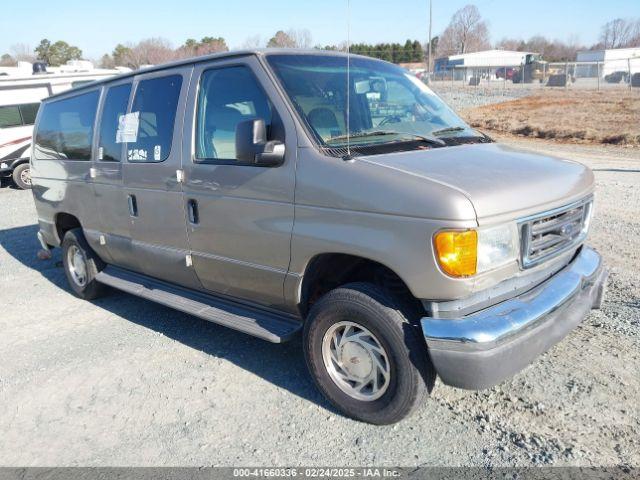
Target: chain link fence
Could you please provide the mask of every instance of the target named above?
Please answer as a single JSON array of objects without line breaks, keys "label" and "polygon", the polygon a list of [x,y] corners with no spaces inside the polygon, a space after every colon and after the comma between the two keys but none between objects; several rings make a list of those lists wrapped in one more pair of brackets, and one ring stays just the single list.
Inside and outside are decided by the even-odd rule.
[{"label": "chain link fence", "polygon": [[477,66],[457,65],[439,69],[429,74],[423,73],[421,77],[439,91],[461,89],[489,90],[493,93],[506,92],[517,90],[538,91],[564,89],[582,89],[599,90],[612,89],[640,91],[640,57],[611,60],[599,62],[537,62],[530,64],[517,66],[491,65],[489,61],[476,60]]}]

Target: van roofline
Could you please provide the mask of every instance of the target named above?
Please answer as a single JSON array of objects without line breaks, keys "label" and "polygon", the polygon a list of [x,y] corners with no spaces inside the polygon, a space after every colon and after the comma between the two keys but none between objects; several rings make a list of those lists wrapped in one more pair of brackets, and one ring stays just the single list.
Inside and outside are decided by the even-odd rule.
[{"label": "van roofline", "polygon": [[[73,94],[127,78],[177,67],[188,65],[201,63],[219,59],[252,56],[287,55],[303,55],[336,56],[347,57],[347,53],[333,50],[307,49],[283,48],[258,48],[254,49],[246,49],[215,53],[196,57],[191,57],[119,74],[94,81],[93,82],[58,93],[52,95],[42,100],[43,103],[50,100],[68,96],[71,92]],[[364,58],[389,63],[382,60],[355,54],[349,54],[353,58]]]}]

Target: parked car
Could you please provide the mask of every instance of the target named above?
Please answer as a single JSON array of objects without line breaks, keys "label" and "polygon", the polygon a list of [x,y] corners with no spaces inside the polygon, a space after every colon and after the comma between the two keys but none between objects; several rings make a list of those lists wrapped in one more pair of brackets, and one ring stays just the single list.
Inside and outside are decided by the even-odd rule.
[{"label": "parked car", "polygon": [[517,372],[569,333],[602,299],[606,271],[597,252],[585,245],[593,206],[594,178],[590,169],[576,163],[502,146],[467,125],[414,75],[394,65],[370,58],[321,51],[261,50],[218,54],[147,69],[85,86],[45,99],[38,115],[32,159],[33,194],[39,221],[38,237],[43,248],[61,247],[64,268],[71,290],[82,299],[94,300],[110,286],[273,342],[301,341],[309,371],[322,393],[347,416],[377,424],[393,423],[408,415],[433,388],[437,374],[445,384],[470,389],[488,388]]},{"label": "parked car", "polygon": [[624,71],[616,71],[612,73],[604,76],[604,80],[608,83],[615,83],[628,82],[629,75],[628,72]]},{"label": "parked car", "polygon": [[513,76],[516,71],[514,68],[510,67],[502,67],[495,70],[495,77],[498,78],[502,78],[508,80],[513,80]]}]

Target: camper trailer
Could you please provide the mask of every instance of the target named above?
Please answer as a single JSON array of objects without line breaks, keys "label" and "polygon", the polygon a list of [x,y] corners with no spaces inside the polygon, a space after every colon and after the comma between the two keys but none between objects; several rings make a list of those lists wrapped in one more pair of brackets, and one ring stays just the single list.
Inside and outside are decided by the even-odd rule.
[{"label": "camper trailer", "polygon": [[15,67],[4,67],[0,69],[0,178],[10,178],[17,187],[24,189],[30,188],[31,184],[29,161],[33,126],[41,100],[54,94],[120,73],[120,70],[95,69],[89,61],[72,61],[65,65],[51,69],[41,62],[31,63],[21,62]]}]

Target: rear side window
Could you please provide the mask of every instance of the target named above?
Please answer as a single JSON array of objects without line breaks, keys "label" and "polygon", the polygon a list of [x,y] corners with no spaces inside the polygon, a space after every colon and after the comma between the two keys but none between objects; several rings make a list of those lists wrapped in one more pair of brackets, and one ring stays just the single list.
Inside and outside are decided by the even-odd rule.
[{"label": "rear side window", "polygon": [[23,125],[34,125],[36,117],[40,104],[38,103],[33,103],[31,104],[24,104],[19,106],[19,108],[22,118]]},{"label": "rear side window", "polygon": [[0,106],[0,128],[6,128],[27,125],[34,125],[36,115],[39,107],[39,103],[34,103],[32,104],[27,104],[7,106]]},{"label": "rear side window", "polygon": [[91,146],[93,134],[93,129],[99,95],[96,90],[88,93],[44,104],[35,139],[35,159],[91,160]]},{"label": "rear side window", "polygon": [[19,106],[4,106],[0,108],[0,128],[5,128],[18,126],[22,125],[22,121],[19,110]]},{"label": "rear side window", "polygon": [[106,161],[121,161],[122,145],[117,135],[119,122],[122,116],[126,114],[127,107],[131,89],[131,84],[124,84],[109,88],[105,100],[100,125],[98,159]]},{"label": "rear side window", "polygon": [[[137,131],[134,141],[127,142],[127,159],[131,162],[162,162],[169,156],[171,148],[177,107],[182,83],[182,75],[172,75],[142,81],[138,84],[130,113],[124,126],[124,130]],[[137,128],[131,128],[131,124],[137,124]]]}]

